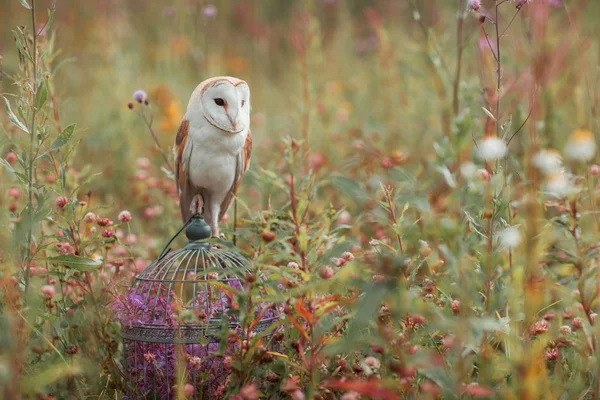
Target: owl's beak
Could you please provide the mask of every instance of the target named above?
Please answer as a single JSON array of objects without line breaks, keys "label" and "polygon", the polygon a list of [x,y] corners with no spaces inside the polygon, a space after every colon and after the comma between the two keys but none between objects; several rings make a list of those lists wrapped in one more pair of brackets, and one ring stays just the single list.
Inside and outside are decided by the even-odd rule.
[{"label": "owl's beak", "polygon": [[234,116],[234,118],[233,119],[229,113],[229,110],[227,106],[227,104],[225,104],[225,112],[228,119],[231,125],[233,131],[237,131],[237,121],[236,123],[237,116],[237,112]]}]

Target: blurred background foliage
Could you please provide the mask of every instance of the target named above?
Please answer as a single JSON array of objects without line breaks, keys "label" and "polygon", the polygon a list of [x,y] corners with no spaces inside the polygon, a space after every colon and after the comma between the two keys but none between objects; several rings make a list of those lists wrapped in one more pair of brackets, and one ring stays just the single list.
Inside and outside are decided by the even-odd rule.
[{"label": "blurred background foliage", "polygon": [[[302,206],[311,206],[302,233],[313,232],[308,277],[295,280],[281,267],[271,280],[313,285],[309,294],[300,289],[286,293],[288,300],[314,305],[315,291],[363,294],[359,301],[322,325],[319,334],[330,335],[330,325],[355,323],[324,352],[329,356],[346,353],[379,354],[368,345],[386,347],[382,353],[403,364],[385,378],[406,383],[419,371],[418,383],[435,382],[449,399],[458,394],[489,396],[489,389],[470,386],[479,382],[507,398],[535,398],[564,390],[583,397],[597,380],[598,357],[589,359],[597,333],[590,311],[598,307],[597,295],[583,299],[595,287],[597,276],[597,222],[579,215],[596,216],[597,190],[583,188],[557,211],[543,203],[541,196],[533,203],[541,178],[528,170],[534,151],[543,148],[563,149],[571,132],[582,127],[599,137],[600,73],[600,3],[594,0],[534,0],[525,6],[502,41],[502,122],[505,132],[513,132],[532,115],[510,145],[507,168],[500,162],[493,168],[477,159],[474,143],[490,132],[488,110],[496,88],[496,66],[481,26],[481,14],[466,11],[466,0],[316,0],[176,1],[101,0],[95,1],[58,1],[53,33],[39,40],[53,41],[59,51],[51,71],[62,126],[77,122],[79,143],[69,175],[103,174],[78,193],[93,192],[89,206],[132,210],[134,232],[151,233],[135,251],[141,266],[155,256],[167,234],[176,231],[179,221],[171,183],[159,169],[162,161],[140,117],[126,107],[136,89],[148,91],[156,131],[164,149],[169,149],[193,88],[204,79],[217,75],[233,75],[248,81],[252,95],[253,165],[241,188],[241,200],[252,213],[243,245],[262,265],[282,267],[297,257],[297,234],[289,219],[289,206],[297,200],[286,191],[295,168]],[[16,75],[19,63],[10,28],[30,23],[27,11],[16,1],[0,0],[0,51],[4,73]],[[572,343],[561,362],[553,364],[550,341],[529,330],[546,312],[569,326],[574,315],[581,315]],[[330,240],[338,254],[354,245],[358,261],[325,284],[317,279],[332,254],[319,254],[318,248]],[[484,234],[491,214],[496,217],[496,229],[522,224],[525,238],[519,251],[509,252]],[[471,159],[491,174],[490,183],[460,178],[459,164]],[[335,223],[346,227],[330,233],[329,206],[348,213]],[[508,2],[499,19],[505,27],[511,20],[515,4]],[[289,156],[306,144],[309,153],[296,153],[297,162],[306,166],[288,168]],[[587,165],[568,164],[585,184]],[[290,351],[300,335],[291,329],[286,349]],[[6,77],[1,88],[4,93],[17,92]],[[37,2],[41,21],[51,3]],[[141,156],[151,159],[151,172],[139,165]],[[387,200],[381,183],[394,185]],[[493,0],[482,1],[484,8],[491,11]],[[390,210],[396,210],[398,221],[390,222]],[[544,281],[534,276],[544,265]],[[337,369],[332,361],[323,377]],[[465,16],[462,32],[458,27],[461,14]],[[110,327],[111,340],[117,337],[116,328]],[[275,232],[281,242],[263,234]],[[557,338],[558,323],[550,331]]]}]

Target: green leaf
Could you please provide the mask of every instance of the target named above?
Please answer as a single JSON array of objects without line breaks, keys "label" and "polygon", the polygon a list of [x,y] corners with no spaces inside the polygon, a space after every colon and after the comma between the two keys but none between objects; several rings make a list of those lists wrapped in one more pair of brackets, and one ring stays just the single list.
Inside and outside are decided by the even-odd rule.
[{"label": "green leaf", "polygon": [[331,176],[330,179],[331,185],[336,189],[346,194],[355,201],[365,200],[367,196],[366,196],[365,192],[357,181],[343,176]]},{"label": "green leaf", "polygon": [[33,62],[33,60],[29,53],[24,49],[22,41],[17,32],[13,31],[12,30],[15,39],[15,43],[20,54],[21,54],[26,57],[29,61]]},{"label": "green leaf", "polygon": [[71,268],[81,272],[89,272],[97,270],[101,263],[101,262],[91,259],[77,256],[73,254],[69,254],[52,257],[48,257],[43,259],[44,261],[48,261],[52,263],[64,264]]},{"label": "green leaf", "polygon": [[9,120],[17,127],[25,132],[29,134],[30,133],[28,129],[17,117],[13,112],[11,108],[10,104],[7,98],[3,96],[3,98],[5,102],[5,109],[9,116]]},{"label": "green leaf", "polygon": [[51,9],[48,10],[48,20],[42,31],[38,33],[38,37],[48,32],[51,27],[53,23],[55,13],[56,5],[56,0],[54,0],[52,4]]},{"label": "green leaf", "polygon": [[489,110],[484,107],[481,107],[482,109],[487,115],[488,116],[494,121],[497,121],[494,115]]},{"label": "green leaf", "polygon": [[30,10],[32,9],[30,5],[27,2],[27,0],[20,0],[20,2],[26,9]]},{"label": "green leaf", "polygon": [[4,166],[7,170],[13,173],[15,172],[14,168],[3,158],[0,158],[0,164]]},{"label": "green leaf", "polygon": [[47,86],[45,81],[42,81],[39,86],[37,91],[34,103],[34,107],[38,110],[44,105],[48,98],[48,91]]},{"label": "green leaf", "polygon": [[77,124],[72,124],[68,126],[61,132],[59,134],[52,145],[51,144],[50,151],[52,151],[57,150],[65,146],[69,141],[73,135],[76,125]]}]

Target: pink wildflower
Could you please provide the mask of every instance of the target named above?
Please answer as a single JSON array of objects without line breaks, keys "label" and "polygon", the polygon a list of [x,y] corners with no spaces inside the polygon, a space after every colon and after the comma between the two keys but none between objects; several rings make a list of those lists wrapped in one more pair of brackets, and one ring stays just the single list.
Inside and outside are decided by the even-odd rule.
[{"label": "pink wildflower", "polygon": [[458,315],[460,312],[460,308],[461,304],[459,300],[453,300],[451,303],[451,309],[454,315]]},{"label": "pink wildflower", "polygon": [[15,164],[18,160],[18,158],[15,153],[11,152],[9,152],[6,156],[6,161],[11,165]]},{"label": "pink wildflower", "polygon": [[20,189],[16,188],[10,188],[8,191],[8,196],[10,197],[14,197],[12,198],[17,199],[20,197],[21,193]]},{"label": "pink wildflower", "polygon": [[372,356],[369,356],[364,359],[364,361],[365,365],[370,366],[368,367],[376,369],[380,368],[380,361],[376,358]]},{"label": "pink wildflower", "polygon": [[56,246],[60,247],[59,248],[59,254],[61,255],[70,254],[74,254],[74,249],[72,245],[69,242],[65,242]]},{"label": "pink wildflower", "polygon": [[51,299],[56,293],[56,288],[52,285],[44,285],[43,287],[42,285],[41,292],[42,296],[48,299]]},{"label": "pink wildflower", "polygon": [[468,9],[472,11],[479,11],[481,6],[481,0],[469,0],[468,5]]},{"label": "pink wildflower", "polygon": [[203,15],[208,18],[213,18],[217,16],[218,12],[218,11],[217,7],[211,4],[209,4],[204,7],[202,11]]},{"label": "pink wildflower", "polygon": [[84,221],[87,223],[92,223],[96,222],[96,218],[97,218],[95,214],[90,212],[88,212],[84,217]]},{"label": "pink wildflower", "polygon": [[260,393],[257,388],[256,384],[252,383],[241,388],[240,393],[240,394],[244,400],[258,400],[260,397]]},{"label": "pink wildflower", "polygon": [[55,204],[57,208],[62,209],[68,204],[69,200],[68,198],[61,196],[56,199]]},{"label": "pink wildflower", "polygon": [[114,232],[113,229],[105,229],[101,234],[102,237],[107,238],[112,238],[114,236]]},{"label": "pink wildflower", "polygon": [[390,157],[385,157],[381,159],[380,163],[381,167],[385,168],[386,169],[392,168],[394,166],[394,162],[392,158]]},{"label": "pink wildflower", "polygon": [[323,266],[319,271],[319,276],[324,279],[329,279],[334,276],[335,273],[332,267],[330,266]]},{"label": "pink wildflower", "polygon": [[183,393],[186,398],[192,397],[194,395],[195,389],[193,385],[188,383],[184,385],[184,388]]},{"label": "pink wildflower", "polygon": [[545,356],[546,360],[551,361],[553,361],[557,359],[559,355],[559,353],[558,348],[551,348],[553,349],[549,349],[545,352]]},{"label": "pink wildflower", "polygon": [[577,317],[573,319],[572,324],[572,328],[576,330],[581,329],[583,326],[583,322],[582,318],[578,317]]},{"label": "pink wildflower", "polygon": [[125,223],[130,222],[132,217],[130,212],[126,210],[123,210],[118,216],[119,221],[123,223]]},{"label": "pink wildflower", "polygon": [[548,330],[548,325],[549,325],[547,321],[542,319],[534,324],[532,328],[533,333],[534,335],[538,335],[546,333]]}]

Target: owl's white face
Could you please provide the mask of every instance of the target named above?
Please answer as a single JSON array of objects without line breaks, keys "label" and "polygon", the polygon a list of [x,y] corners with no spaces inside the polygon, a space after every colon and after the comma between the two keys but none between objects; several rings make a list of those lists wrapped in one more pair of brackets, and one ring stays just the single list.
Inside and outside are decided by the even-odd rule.
[{"label": "owl's white face", "polygon": [[244,82],[240,82],[236,86],[227,80],[223,80],[208,88],[202,93],[201,99],[204,116],[209,123],[223,131],[235,134],[246,131],[249,126],[250,120],[250,93],[248,85]]}]

